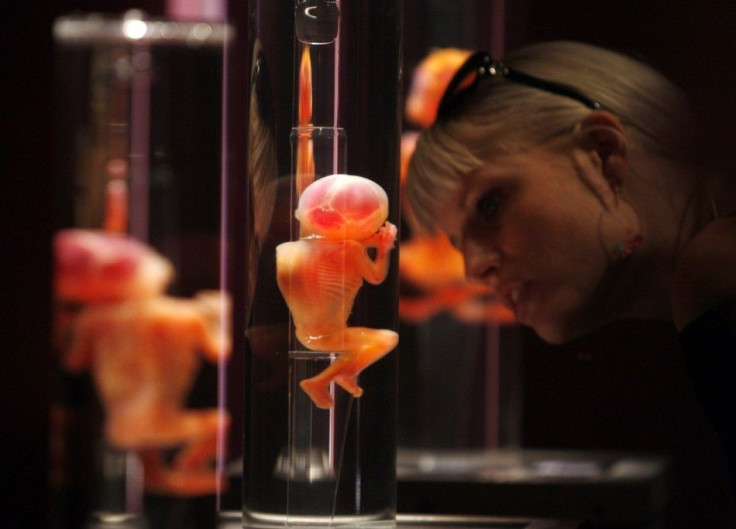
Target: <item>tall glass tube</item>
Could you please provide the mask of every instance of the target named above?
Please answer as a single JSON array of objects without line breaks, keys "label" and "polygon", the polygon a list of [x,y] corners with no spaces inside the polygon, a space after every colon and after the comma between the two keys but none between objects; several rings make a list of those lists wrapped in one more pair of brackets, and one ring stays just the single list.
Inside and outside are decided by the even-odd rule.
[{"label": "tall glass tube", "polygon": [[243,521],[244,527],[309,526],[391,527],[395,525],[396,441],[398,265],[399,179],[401,4],[392,0],[345,2],[333,0],[262,0],[251,3],[249,41],[251,68],[249,155],[251,206],[249,315],[246,334],[243,489]]},{"label": "tall glass tube", "polygon": [[230,421],[218,395],[218,376],[231,354],[231,297],[223,286],[221,217],[222,207],[221,162],[222,70],[223,49],[233,35],[225,24],[150,19],[137,10],[116,18],[92,14],[58,18],[53,29],[57,55],[59,176],[67,192],[59,199],[60,225],[54,238],[56,335],[61,383],[52,419],[54,456],[52,484],[58,500],[53,517],[56,527],[95,527],[116,522],[132,527],[161,527],[190,522],[202,528],[215,523],[215,498],[229,484],[221,471],[221,441]]},{"label": "tall glass tube", "polygon": [[[415,452],[430,450],[494,450],[500,448],[518,448],[520,442],[522,389],[519,332],[512,313],[502,306],[494,290],[465,281],[462,256],[443,234],[428,235],[405,230],[402,235],[401,364],[401,389],[399,408],[399,461],[402,468],[413,468]],[[493,57],[503,57],[506,39],[505,0],[469,0],[461,5],[454,0],[438,0],[426,6],[426,25],[405,48],[406,89],[402,146],[406,171],[420,131],[434,122],[440,97],[454,73],[474,49],[488,49]],[[445,361],[448,348],[455,351],[451,365]]]}]

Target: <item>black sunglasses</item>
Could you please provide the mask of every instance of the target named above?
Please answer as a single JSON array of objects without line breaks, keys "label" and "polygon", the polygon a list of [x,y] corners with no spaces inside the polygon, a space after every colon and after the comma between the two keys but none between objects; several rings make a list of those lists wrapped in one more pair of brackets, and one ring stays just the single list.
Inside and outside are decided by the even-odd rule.
[{"label": "black sunglasses", "polygon": [[526,86],[573,99],[594,110],[605,108],[601,104],[578,91],[574,88],[564,84],[547,80],[510,68],[500,61],[494,61],[488,53],[480,51],[472,54],[457,71],[448,85],[439,104],[436,121],[440,121],[449,117],[468,97],[478,86],[483,79],[498,76]]}]

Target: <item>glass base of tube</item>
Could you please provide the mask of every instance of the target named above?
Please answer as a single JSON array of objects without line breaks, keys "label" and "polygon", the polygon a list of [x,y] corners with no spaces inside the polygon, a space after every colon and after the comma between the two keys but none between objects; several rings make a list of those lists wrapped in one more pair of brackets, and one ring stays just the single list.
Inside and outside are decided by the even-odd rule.
[{"label": "glass base of tube", "polygon": [[276,515],[268,513],[246,512],[246,518],[243,522],[243,527],[250,529],[271,529],[275,527],[295,527],[302,529],[333,527],[345,527],[371,529],[391,529],[396,527],[395,519],[376,516],[294,516]]}]

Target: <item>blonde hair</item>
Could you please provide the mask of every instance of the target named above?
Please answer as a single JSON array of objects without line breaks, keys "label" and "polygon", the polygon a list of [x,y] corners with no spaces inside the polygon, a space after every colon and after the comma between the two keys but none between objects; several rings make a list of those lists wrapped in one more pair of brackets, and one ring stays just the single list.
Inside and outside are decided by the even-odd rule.
[{"label": "blonde hair", "polygon": [[[590,110],[578,101],[531,87],[498,76],[487,80],[454,114],[422,132],[410,164],[407,180],[408,218],[414,229],[434,232],[440,202],[447,193],[455,191],[465,176],[497,155],[520,152],[571,132]],[[596,101],[619,118],[627,129],[629,139],[628,148],[650,156],[668,159],[682,159],[688,153],[689,111],[684,97],[673,84],[651,68],[625,55],[583,43],[562,41],[534,44],[523,48],[503,59],[506,65],[521,72],[568,85]]]}]

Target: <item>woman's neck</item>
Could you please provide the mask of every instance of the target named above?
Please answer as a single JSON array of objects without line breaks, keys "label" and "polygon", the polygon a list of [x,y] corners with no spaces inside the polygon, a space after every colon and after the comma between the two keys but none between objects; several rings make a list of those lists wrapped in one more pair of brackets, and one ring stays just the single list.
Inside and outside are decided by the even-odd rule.
[{"label": "woman's neck", "polygon": [[[639,216],[643,244],[629,257],[619,264],[621,268],[617,288],[621,294],[617,304],[625,317],[641,319],[672,320],[671,299],[672,280],[682,252],[689,242],[711,217],[710,206],[705,187],[698,184],[698,180],[680,164],[659,160],[649,164],[639,165],[627,190],[627,198]],[[642,174],[648,175],[647,179],[639,178]]]}]

